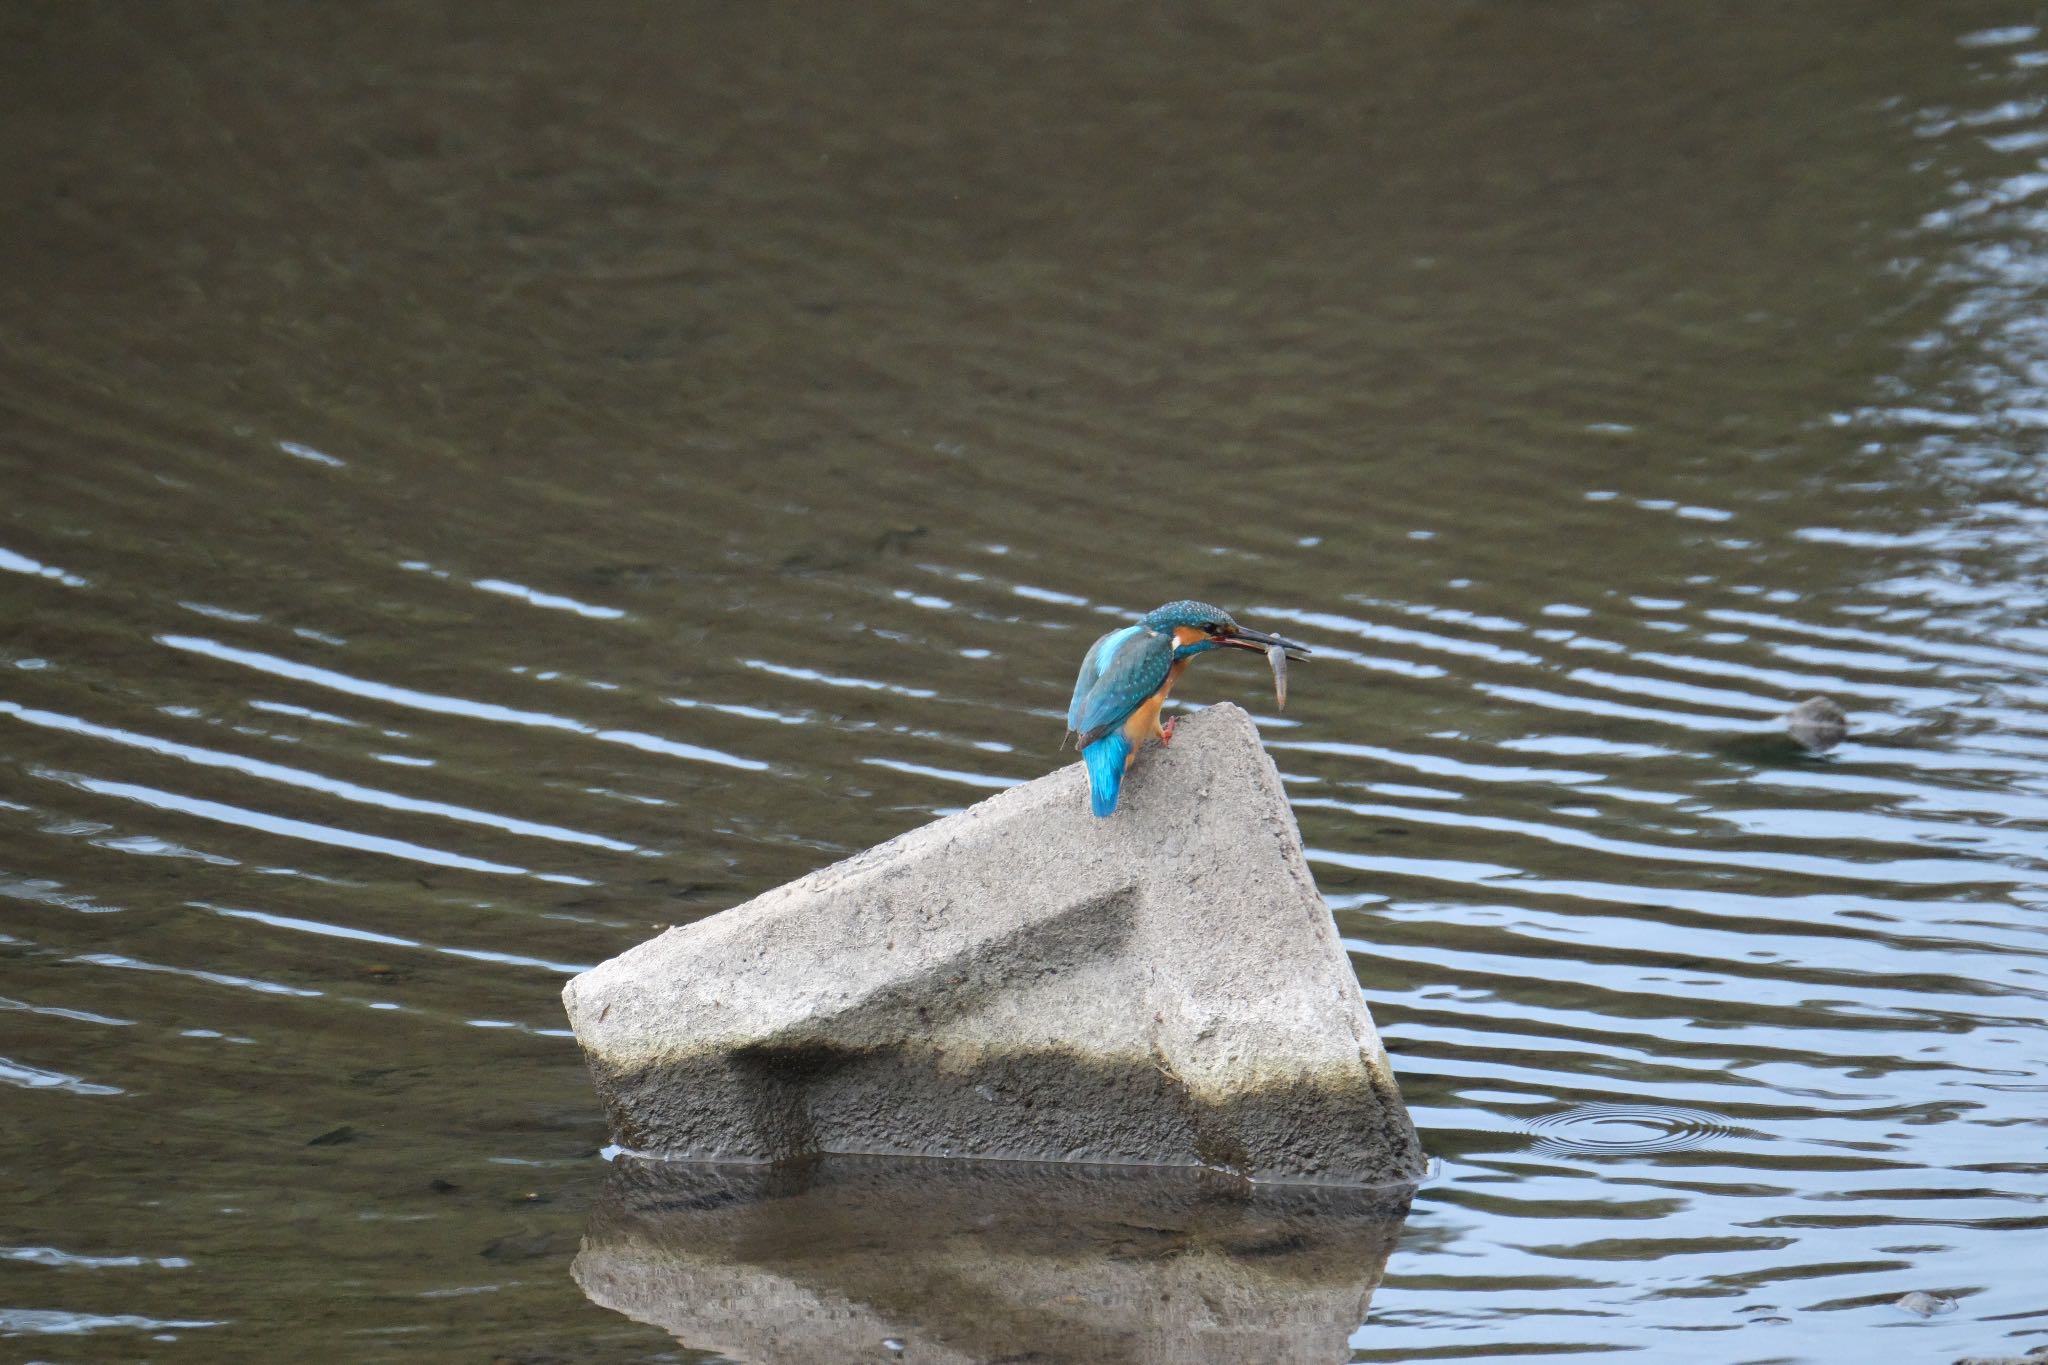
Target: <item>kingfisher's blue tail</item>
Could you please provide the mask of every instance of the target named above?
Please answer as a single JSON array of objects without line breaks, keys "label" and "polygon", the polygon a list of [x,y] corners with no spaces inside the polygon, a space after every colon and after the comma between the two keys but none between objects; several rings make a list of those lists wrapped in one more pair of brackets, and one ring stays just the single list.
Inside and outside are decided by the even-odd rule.
[{"label": "kingfisher's blue tail", "polygon": [[1126,762],[1131,750],[1126,736],[1118,728],[1082,750],[1088,772],[1093,812],[1097,817],[1107,817],[1116,809],[1126,768]]}]

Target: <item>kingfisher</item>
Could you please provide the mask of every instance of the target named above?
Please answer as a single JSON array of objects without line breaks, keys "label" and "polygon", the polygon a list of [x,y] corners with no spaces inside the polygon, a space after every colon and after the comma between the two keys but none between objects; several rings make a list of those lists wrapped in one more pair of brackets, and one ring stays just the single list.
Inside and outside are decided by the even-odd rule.
[{"label": "kingfisher", "polygon": [[1094,815],[1105,818],[1116,809],[1123,780],[1141,745],[1152,737],[1170,743],[1174,720],[1160,724],[1160,710],[1178,677],[1194,655],[1219,648],[1239,648],[1267,654],[1273,666],[1277,694],[1284,705],[1284,659],[1307,657],[1309,650],[1297,643],[1240,626],[1226,611],[1204,602],[1181,600],[1161,605],[1130,625],[1104,634],[1090,646],[1081,664],[1067,717],[1068,738],[1080,748],[1087,768]]}]

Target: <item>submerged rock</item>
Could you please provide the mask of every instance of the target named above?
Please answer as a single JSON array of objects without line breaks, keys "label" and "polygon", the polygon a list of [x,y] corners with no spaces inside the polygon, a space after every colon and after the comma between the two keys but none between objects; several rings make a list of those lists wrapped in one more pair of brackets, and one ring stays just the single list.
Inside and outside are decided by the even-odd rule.
[{"label": "submerged rock", "polygon": [[1813,696],[1798,704],[1784,719],[1787,731],[1796,742],[1811,752],[1824,752],[1840,744],[1847,734],[1847,717],[1838,704],[1823,696]]},{"label": "submerged rock", "polygon": [[724,1161],[786,1161],[830,1152],[1219,1166],[1258,1180],[1381,1183],[1419,1178],[1425,1161],[1333,920],[1311,879],[1278,775],[1243,710],[1224,704],[1183,720],[1170,747],[1147,749],[1132,772],[1123,809],[1106,821],[1091,817],[1082,766],[1064,768],[685,928],[674,929],[571,980],[564,1001],[620,1144],[637,1152]]},{"label": "submerged rock", "polygon": [[1000,1360],[1098,1365],[1102,1362],[1219,1365],[1346,1361],[1407,1210],[1411,1189],[1278,1186],[1223,1188],[1200,1172],[1124,1167],[839,1158],[792,1170],[624,1160],[615,1163],[572,1271],[593,1302],[669,1332],[686,1346],[761,1365],[903,1360],[908,1365],[961,1365]]}]

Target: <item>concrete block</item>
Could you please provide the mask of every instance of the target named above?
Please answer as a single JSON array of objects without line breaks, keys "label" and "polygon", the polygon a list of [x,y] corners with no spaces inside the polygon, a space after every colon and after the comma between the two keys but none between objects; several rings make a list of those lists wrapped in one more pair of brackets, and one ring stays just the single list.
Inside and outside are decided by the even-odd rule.
[{"label": "concrete block", "polygon": [[967,1365],[1027,1360],[1042,1365],[1270,1365],[1274,1362],[1345,1362],[1407,1210],[1412,1187],[1253,1186],[1229,1188],[1199,1172],[1158,1168],[840,1157],[793,1169],[618,1160],[595,1209],[572,1273],[592,1302],[672,1333],[684,1346],[759,1365],[871,1362],[875,1365]]},{"label": "concrete block", "polygon": [[1279,778],[1245,712],[1226,703],[1184,719],[1171,746],[1143,752],[1115,817],[1094,819],[1079,763],[1008,791],[702,921],[663,934],[571,980],[564,1002],[620,1144],[631,1151],[704,1160],[773,1162],[835,1152],[1212,1166],[1259,1180],[1370,1184],[1418,1179],[1425,1161],[1332,917],[1311,880]]}]

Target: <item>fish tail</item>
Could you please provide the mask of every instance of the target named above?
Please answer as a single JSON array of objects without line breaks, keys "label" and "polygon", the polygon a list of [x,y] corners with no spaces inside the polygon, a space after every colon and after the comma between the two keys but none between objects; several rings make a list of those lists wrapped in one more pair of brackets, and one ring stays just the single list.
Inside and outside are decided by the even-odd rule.
[{"label": "fish tail", "polygon": [[1087,746],[1083,752],[1088,772],[1093,813],[1099,817],[1107,817],[1116,809],[1131,747],[1121,730],[1115,730]]}]

